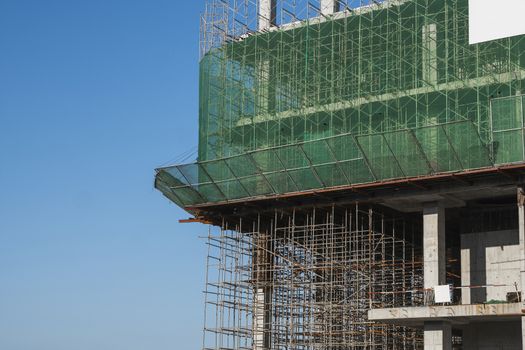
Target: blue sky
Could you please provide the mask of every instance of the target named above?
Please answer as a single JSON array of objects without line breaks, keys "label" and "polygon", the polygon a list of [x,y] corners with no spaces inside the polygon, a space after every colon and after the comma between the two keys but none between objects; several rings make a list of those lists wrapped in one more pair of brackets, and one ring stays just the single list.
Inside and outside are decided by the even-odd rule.
[{"label": "blue sky", "polygon": [[200,349],[202,323],[205,246],[199,235],[205,234],[206,227],[195,224],[178,224],[177,220],[189,216],[153,189],[154,168],[195,146],[197,142],[198,84],[198,24],[204,1],[142,0],[0,0],[0,350],[127,350]]}]

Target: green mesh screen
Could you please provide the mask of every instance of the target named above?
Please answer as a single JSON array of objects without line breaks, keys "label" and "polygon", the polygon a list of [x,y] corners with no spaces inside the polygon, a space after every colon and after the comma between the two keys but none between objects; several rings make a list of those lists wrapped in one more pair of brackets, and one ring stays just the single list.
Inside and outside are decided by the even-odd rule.
[{"label": "green mesh screen", "polygon": [[525,36],[520,36],[474,45],[468,45],[468,0],[409,0],[388,2],[332,19],[306,21],[292,27],[250,34],[208,51],[200,63],[199,153],[197,163],[160,169],[157,176],[157,187],[181,206],[279,194],[470,169],[524,161],[522,84],[525,78]]}]

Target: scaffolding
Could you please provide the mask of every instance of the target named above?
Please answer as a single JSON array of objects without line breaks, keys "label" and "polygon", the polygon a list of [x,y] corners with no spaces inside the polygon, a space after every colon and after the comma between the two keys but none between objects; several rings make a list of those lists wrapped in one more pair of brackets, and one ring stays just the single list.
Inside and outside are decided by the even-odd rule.
[{"label": "scaffolding", "polygon": [[[525,35],[469,45],[468,0],[208,0],[201,20],[198,159],[194,163],[157,168],[155,185],[167,198],[196,216],[194,221],[213,223],[206,241],[208,246],[203,350],[309,350],[422,349],[422,330],[368,321],[369,310],[418,306],[435,304],[432,288],[423,289],[422,218],[387,209],[378,202],[393,208],[415,197],[420,202],[448,200],[455,206],[477,199],[474,187],[457,198],[446,195],[447,179],[464,180],[457,174],[479,175],[480,189],[488,172],[511,177],[504,171],[514,167],[522,169],[525,163]],[[446,279],[454,293],[452,302],[461,302],[461,292],[488,285],[461,285],[460,234],[477,230],[512,228],[517,220],[505,205],[496,210],[491,207],[473,207],[463,211],[455,210],[447,228]],[[434,179],[435,188],[420,187],[417,181]],[[397,186],[401,181],[419,188],[414,191]],[[504,181],[499,195],[509,195]]]},{"label": "scaffolding", "polygon": [[419,330],[367,321],[367,313],[369,309],[422,305],[421,293],[411,293],[422,289],[422,263],[419,239],[421,225],[408,218],[392,216],[372,207],[355,205],[346,207],[333,207],[325,209],[295,209],[287,213],[276,212],[270,217],[263,217],[239,219],[236,223],[224,222],[223,228],[208,237],[209,246],[206,297],[206,317],[203,350],[229,349],[324,350],[376,349],[419,349],[422,343],[422,336]]},{"label": "scaffolding", "polygon": [[258,10],[261,0],[209,0],[201,24],[199,147],[197,162],[158,169],[156,187],[181,207],[320,189],[492,167],[525,161],[523,96],[525,76],[525,36],[518,36],[471,45],[468,38],[468,0],[438,0],[340,1],[340,11],[329,15],[321,13],[319,0],[277,0],[269,26],[260,29]]},{"label": "scaffolding", "polygon": [[210,0],[202,22],[201,97],[199,161],[228,157],[263,148],[286,145],[345,133],[368,134],[464,120],[473,120],[485,140],[490,129],[489,102],[492,98],[520,95],[525,76],[523,35],[470,46],[468,36],[468,0],[407,0],[342,2],[342,10],[331,16],[321,16],[319,1],[277,0],[276,24],[264,30],[257,29],[257,0]]}]

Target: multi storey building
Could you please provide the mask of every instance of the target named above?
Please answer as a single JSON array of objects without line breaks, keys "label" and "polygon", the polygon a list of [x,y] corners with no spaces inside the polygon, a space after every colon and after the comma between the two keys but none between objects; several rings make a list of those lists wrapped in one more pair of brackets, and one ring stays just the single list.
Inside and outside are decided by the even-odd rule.
[{"label": "multi storey building", "polygon": [[205,326],[203,349],[304,350],[367,349],[523,349],[523,292],[525,284],[524,133],[525,31],[484,41],[474,38],[473,0],[433,0],[345,1],[323,0],[209,0],[202,18],[198,161],[157,169],[155,186],[169,199],[192,214],[192,220],[210,224]]}]

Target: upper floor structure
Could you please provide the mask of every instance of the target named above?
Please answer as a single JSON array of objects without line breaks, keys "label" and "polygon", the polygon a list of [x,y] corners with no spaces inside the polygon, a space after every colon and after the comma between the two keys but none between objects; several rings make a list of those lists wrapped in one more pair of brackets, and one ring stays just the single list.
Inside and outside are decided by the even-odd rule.
[{"label": "upper floor structure", "polygon": [[199,140],[197,162],[157,169],[156,187],[179,206],[189,209],[215,204],[299,195],[321,191],[336,191],[354,186],[379,186],[389,181],[425,179],[474,171],[491,171],[525,162],[524,148],[525,36],[521,35],[475,44],[469,42],[469,0],[403,0],[350,2],[339,6],[333,1],[316,2],[255,0],[233,1],[210,0],[202,22],[200,77]]}]

